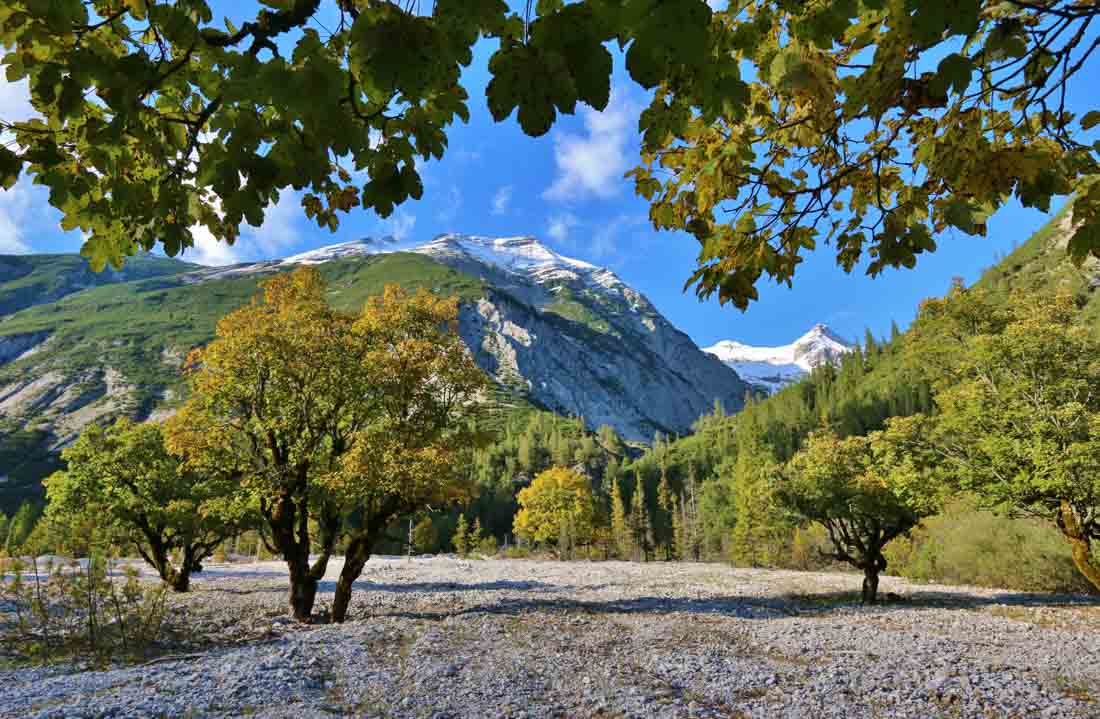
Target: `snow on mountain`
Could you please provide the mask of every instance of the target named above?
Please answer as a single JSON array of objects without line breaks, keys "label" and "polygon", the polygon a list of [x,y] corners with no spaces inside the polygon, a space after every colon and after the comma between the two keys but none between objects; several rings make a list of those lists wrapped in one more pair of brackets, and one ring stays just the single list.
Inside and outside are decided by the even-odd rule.
[{"label": "snow on mountain", "polygon": [[728,366],[700,350],[692,340],[663,317],[644,295],[626,284],[608,269],[559,254],[533,237],[489,237],[446,233],[423,243],[367,238],[314,250],[273,262],[259,263],[236,271],[271,272],[287,264],[319,264],[330,261],[395,252],[417,253],[458,271],[482,279],[487,295],[460,308],[459,330],[480,365],[502,384],[559,413],[584,417],[593,428],[607,423],[628,439],[648,441],[655,432],[688,433],[693,422],[718,400],[730,411],[740,408],[747,386]]},{"label": "snow on mountain", "polygon": [[279,262],[287,264],[319,264],[330,261],[385,252],[395,251],[398,244],[397,240],[391,236],[386,236],[379,239],[368,238],[327,246],[284,258]]},{"label": "snow on mountain", "polygon": [[760,347],[743,344],[732,340],[721,341],[703,350],[717,357],[733,369],[747,382],[764,387],[770,392],[774,392],[798,380],[814,368],[824,364],[837,362],[843,354],[851,351],[853,345],[833,332],[825,324],[816,324],[812,329],[793,343],[776,347]]}]

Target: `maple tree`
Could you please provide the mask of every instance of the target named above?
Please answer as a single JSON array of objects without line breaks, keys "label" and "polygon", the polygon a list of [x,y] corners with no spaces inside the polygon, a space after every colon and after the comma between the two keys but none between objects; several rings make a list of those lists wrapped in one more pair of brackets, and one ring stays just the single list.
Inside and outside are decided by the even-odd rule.
[{"label": "maple tree", "polygon": [[99,537],[134,547],[142,558],[156,570],[163,581],[175,591],[188,591],[190,577],[224,540],[234,535],[249,517],[248,507],[236,496],[237,485],[231,474],[221,470],[198,472],[187,469],[165,447],[162,425],[156,422],[136,423],[124,418],[106,428],[91,424],[72,445],[61,452],[67,468],[47,478],[47,518],[65,524],[94,518]]},{"label": "maple tree", "polygon": [[888,566],[882,550],[890,541],[911,531],[922,519],[936,511],[935,494],[923,492],[929,472],[922,465],[905,459],[906,449],[914,443],[906,425],[865,436],[838,438],[827,432],[811,433],[803,448],[784,466],[776,483],[775,496],[779,503],[801,520],[815,522],[825,527],[832,550],[827,557],[853,566],[863,571],[862,602],[877,602],[879,575]]},{"label": "maple tree", "polygon": [[928,361],[938,413],[930,418],[919,416],[906,421],[924,425],[917,434],[924,438],[925,464],[940,466],[951,486],[974,493],[987,507],[1040,519],[1055,525],[1069,544],[1074,562],[1081,574],[1100,590],[1100,561],[1095,548],[1100,538],[1100,347],[1093,329],[1083,322],[1072,297],[1065,295],[1054,297],[1016,293],[992,312],[989,293],[957,286],[944,298],[927,302],[914,325],[910,349],[919,363],[934,348],[949,345],[955,360],[948,365],[935,362],[940,350]]},{"label": "maple tree", "polygon": [[266,280],[261,296],[219,321],[215,340],[189,357],[192,397],[169,422],[169,447],[182,455],[190,468],[220,467],[233,472],[263,518],[268,549],[286,560],[290,576],[289,610],[297,620],[309,621],[319,584],[340,538],[347,539],[346,557],[336,589],[333,618],[344,620],[352,585],[386,527],[398,517],[465,496],[466,490],[454,455],[478,439],[469,421],[486,381],[456,333],[457,300],[438,298],[424,290],[412,295],[392,286],[370,301],[359,318],[328,306],[324,281],[314,268],[302,268]]},{"label": "maple tree", "polygon": [[514,530],[517,535],[535,542],[553,543],[559,541],[564,534],[574,545],[585,545],[591,540],[595,519],[595,504],[589,478],[567,467],[553,467],[539,473],[529,486],[521,490],[517,496],[519,508],[514,520]]},{"label": "maple tree", "polygon": [[718,86],[701,83],[695,74],[665,76],[641,119],[643,164],[633,172],[637,191],[651,201],[650,216],[656,227],[689,231],[701,244],[697,270],[690,281],[701,296],[715,295],[742,308],[757,297],[756,286],[764,275],[789,283],[806,253],[824,242],[834,245],[837,263],[848,272],[865,262],[868,274],[914,265],[919,254],[936,250],[936,236],[948,230],[984,236],[987,218],[1011,199],[1047,211],[1054,196],[1075,193],[1075,230],[1067,251],[1077,263],[1100,254],[1100,196],[1098,147],[1087,140],[1089,130],[1100,122],[1100,110],[1077,115],[1066,106],[1067,92],[1081,83],[1100,42],[1089,26],[1100,14],[1097,4],[1079,1],[975,0],[924,3],[919,0],[828,0],[800,3],[734,1],[714,20],[716,38],[708,49],[727,69]]},{"label": "maple tree", "polygon": [[[612,57],[604,43],[614,38],[629,42],[632,72],[654,77],[701,57],[693,42],[707,33],[712,13],[704,0],[678,0],[652,14],[649,1],[565,3],[561,0],[543,0],[514,11],[502,0],[436,0],[430,3],[365,0],[266,0],[233,4],[238,21],[217,17],[206,0],[13,0],[0,6],[0,40],[8,82],[28,79],[37,119],[0,122],[0,129],[15,138],[0,150],[0,186],[10,187],[24,171],[50,189],[50,202],[63,213],[62,226],[88,234],[83,251],[97,268],[158,244],[171,256],[192,244],[195,227],[203,227],[219,240],[233,243],[243,222],[260,225],[267,206],[289,187],[301,191],[304,211],[322,227],[337,228],[340,214],[361,205],[387,217],[397,205],[424,192],[415,160],[443,157],[450,123],[468,119],[468,93],[461,83],[461,69],[472,62],[474,44],[484,37],[499,43],[489,63],[488,108],[498,121],[515,114],[524,131],[534,136],[547,132],[558,113],[573,113],[579,101],[603,109],[609,100]],[[665,19],[691,32],[665,37]]]}]

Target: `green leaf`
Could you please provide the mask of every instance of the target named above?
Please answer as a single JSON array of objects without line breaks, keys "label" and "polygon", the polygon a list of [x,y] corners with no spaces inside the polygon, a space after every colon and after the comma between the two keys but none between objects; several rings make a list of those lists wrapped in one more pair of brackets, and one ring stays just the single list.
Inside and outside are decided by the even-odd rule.
[{"label": "green leaf", "polygon": [[938,86],[936,89],[946,95],[948,88],[958,94],[965,92],[970,83],[973,71],[973,62],[965,56],[955,53],[947,56],[939,63],[935,80]]},{"label": "green leaf", "polygon": [[4,190],[8,190],[17,182],[22,169],[23,161],[16,153],[4,146],[0,146],[0,185]]},{"label": "green leaf", "polygon": [[1087,131],[1100,124],[1100,111],[1093,110],[1085,114],[1081,120],[1081,125],[1082,129]]},{"label": "green leaf", "polygon": [[517,44],[498,50],[490,60],[489,69],[493,76],[486,89],[487,98],[490,111],[496,121],[503,121],[518,107],[518,120],[525,133],[531,136],[539,136],[548,132],[556,116],[555,106],[571,113],[577,97],[562,55],[540,53],[537,48]]},{"label": "green leaf", "polygon": [[653,88],[662,81],[668,68],[674,66],[701,68],[707,60],[711,46],[710,29],[712,11],[704,0],[665,0],[661,2],[650,0],[629,0],[626,13],[626,21],[634,25],[631,35],[633,40],[627,52],[627,68],[633,79],[647,89]]}]

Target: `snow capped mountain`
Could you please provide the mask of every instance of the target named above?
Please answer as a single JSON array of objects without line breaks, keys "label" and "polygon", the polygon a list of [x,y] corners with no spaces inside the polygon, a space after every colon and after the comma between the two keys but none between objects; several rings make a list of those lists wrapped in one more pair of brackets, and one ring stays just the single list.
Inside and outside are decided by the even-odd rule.
[{"label": "snow capped mountain", "polygon": [[655,432],[683,433],[719,399],[730,412],[740,407],[747,387],[733,371],[703,351],[659,313],[644,295],[626,284],[608,269],[559,254],[533,237],[490,237],[446,233],[423,243],[368,238],[321,248],[276,261],[216,271],[219,278],[241,273],[276,271],[288,264],[312,264],[397,252],[418,254],[483,281],[487,288],[485,296],[460,308],[459,330],[481,366],[501,384],[556,412],[581,416],[594,428],[607,423],[629,439],[649,441]]},{"label": "snow capped mountain", "polygon": [[793,343],[776,347],[756,347],[729,340],[723,341],[702,350],[717,357],[733,369],[747,382],[764,387],[770,392],[774,392],[789,384],[797,381],[811,370],[826,363],[834,363],[853,348],[852,344],[840,337],[823,324],[816,324],[812,329]]},{"label": "snow capped mountain", "polygon": [[367,238],[328,246],[284,258],[279,262],[287,264],[319,264],[334,260],[393,251],[399,242],[391,236],[386,236],[379,239]]},{"label": "snow capped mountain", "polygon": [[330,261],[354,257],[401,251],[423,254],[451,265],[462,264],[462,260],[480,263],[543,285],[548,285],[561,282],[586,284],[611,294],[623,294],[630,289],[609,270],[580,260],[561,255],[529,236],[495,238],[482,236],[455,234],[445,234],[423,243],[400,243],[390,235],[379,239],[367,238],[320,248],[281,259],[279,264],[319,264]]}]

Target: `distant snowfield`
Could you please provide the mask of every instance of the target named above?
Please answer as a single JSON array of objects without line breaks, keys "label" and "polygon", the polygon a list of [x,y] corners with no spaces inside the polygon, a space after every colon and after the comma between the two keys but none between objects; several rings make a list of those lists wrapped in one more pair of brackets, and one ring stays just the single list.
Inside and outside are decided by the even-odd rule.
[{"label": "distant snowfield", "polygon": [[764,388],[771,393],[797,381],[817,367],[827,363],[837,363],[844,354],[851,351],[854,345],[836,334],[825,324],[817,324],[807,333],[791,344],[773,347],[751,346],[732,340],[721,341],[702,350],[717,357],[733,369],[747,382]]}]

